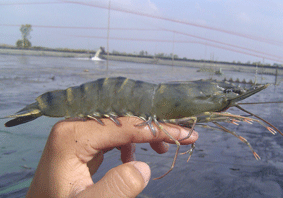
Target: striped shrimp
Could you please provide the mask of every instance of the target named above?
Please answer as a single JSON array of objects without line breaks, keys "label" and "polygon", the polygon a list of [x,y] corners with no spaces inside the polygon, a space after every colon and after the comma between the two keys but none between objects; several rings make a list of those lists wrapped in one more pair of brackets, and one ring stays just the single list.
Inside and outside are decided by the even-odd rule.
[{"label": "striped shrimp", "polygon": [[[5,123],[6,127],[14,126],[31,121],[43,115],[51,117],[66,117],[64,118],[79,117],[93,119],[103,125],[101,118],[109,118],[117,125],[121,125],[118,118],[124,116],[137,116],[144,121],[136,127],[148,125],[153,135],[156,136],[156,128],[152,125],[154,124],[173,140],[177,146],[174,158],[170,169],[163,175],[154,179],[159,179],[165,176],[174,168],[179,151],[180,145],[180,141],[190,137],[195,126],[200,124],[204,126],[210,121],[216,126],[211,128],[216,128],[232,134],[238,138],[248,146],[257,160],[260,158],[247,140],[219,124],[219,122],[226,122],[236,124],[241,121],[249,123],[253,122],[257,122],[265,127],[273,134],[277,132],[283,135],[275,126],[239,106],[238,102],[268,87],[268,84],[264,85],[257,85],[250,83],[209,80],[186,81],[155,84],[121,77],[103,78],[74,87],[67,88],[66,90],[58,90],[47,92],[37,97],[35,102],[27,106],[15,114],[5,118],[15,118]],[[188,133],[187,137],[180,140],[175,139],[164,129],[160,123],[172,123],[188,127]],[[228,108],[234,106],[258,119],[231,114],[224,111]],[[196,145],[192,144],[190,149],[186,152],[181,154],[189,154],[188,160],[189,160]]]}]

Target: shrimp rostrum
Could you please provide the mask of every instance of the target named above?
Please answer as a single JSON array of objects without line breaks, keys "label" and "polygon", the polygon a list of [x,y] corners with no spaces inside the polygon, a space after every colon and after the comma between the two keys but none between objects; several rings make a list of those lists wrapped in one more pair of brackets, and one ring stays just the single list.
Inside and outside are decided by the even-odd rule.
[{"label": "shrimp rostrum", "polygon": [[[120,125],[118,117],[127,116],[136,116],[144,120],[136,127],[147,125],[155,137],[156,129],[153,123],[175,142],[177,146],[175,156],[170,169],[164,175],[155,179],[160,179],[169,173],[174,167],[180,146],[180,140],[175,139],[164,129],[160,123],[172,123],[188,127],[188,135],[184,139],[189,138],[195,126],[199,124],[205,125],[209,122],[215,124],[215,128],[220,129],[237,137],[243,142],[248,145],[256,159],[260,159],[247,140],[219,124],[219,122],[226,122],[236,124],[241,121],[249,123],[253,122],[257,122],[265,127],[274,135],[277,131],[282,134],[275,126],[239,106],[238,102],[268,87],[268,84],[262,85],[237,81],[237,82],[206,80],[175,82],[155,84],[130,79],[122,77],[117,77],[113,78],[103,78],[74,87],[67,88],[66,90],[58,90],[47,92],[37,97],[35,102],[27,106],[15,114],[5,118],[14,118],[5,124],[6,127],[14,126],[31,121],[43,115],[51,117],[80,117],[93,119],[103,125],[101,118],[110,118],[116,125]],[[228,108],[234,106],[255,117],[253,118],[245,116],[235,115],[225,112]],[[191,156],[195,146],[193,143],[191,149],[186,152]]]}]

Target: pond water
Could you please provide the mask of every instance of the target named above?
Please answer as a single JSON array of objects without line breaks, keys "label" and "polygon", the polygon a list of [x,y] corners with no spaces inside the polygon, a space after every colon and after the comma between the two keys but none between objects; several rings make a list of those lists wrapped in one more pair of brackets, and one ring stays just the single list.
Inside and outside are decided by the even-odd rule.
[{"label": "pond water", "polygon": [[[283,197],[283,137],[279,134],[274,136],[263,127],[255,123],[254,125],[244,124],[237,126],[229,124],[224,125],[249,140],[251,144],[262,160],[256,161],[248,147],[232,135],[219,131],[205,129],[200,127],[196,129],[199,133],[199,138],[196,144],[195,152],[187,164],[186,160],[187,156],[179,156],[174,170],[167,176],[160,180],[155,181],[151,180],[146,188],[138,197],[262,197]],[[207,73],[197,72],[198,68],[184,67],[178,67],[110,61],[107,69],[106,62],[94,62],[87,59],[48,57],[24,56],[0,55],[0,118],[15,113],[26,105],[32,103],[37,96],[47,91],[58,89],[63,89],[108,76],[122,76],[155,83],[182,80],[193,80],[204,79],[212,77],[217,79],[230,78],[244,80],[254,80],[256,74],[222,70],[225,76],[217,76]],[[0,197],[24,197],[38,163],[49,133],[53,125],[60,119],[56,118],[41,117],[32,122],[10,128],[5,128],[4,124],[8,119],[0,119]],[[168,170],[172,162],[176,146],[172,145],[168,153],[160,155],[155,153],[148,144],[138,144],[136,151],[137,160],[144,161],[150,165],[152,172],[152,178],[160,176]],[[245,105],[248,110],[270,121],[283,132],[282,114],[283,104]],[[259,93],[245,100],[245,102],[281,101],[283,97],[282,83],[277,86],[271,86]],[[93,177],[94,181],[98,180],[111,168],[121,164],[119,151],[114,150],[105,154],[105,159],[97,174]],[[265,83],[273,83],[276,77],[269,75],[258,76],[258,82]],[[229,112],[243,115],[238,110],[231,108]],[[181,151],[187,151],[190,145],[181,147]]]}]

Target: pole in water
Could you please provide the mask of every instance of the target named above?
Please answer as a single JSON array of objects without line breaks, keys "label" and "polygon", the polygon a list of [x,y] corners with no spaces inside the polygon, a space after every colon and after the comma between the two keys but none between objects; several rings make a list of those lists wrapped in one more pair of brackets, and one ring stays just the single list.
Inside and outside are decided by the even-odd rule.
[{"label": "pole in water", "polygon": [[109,40],[110,26],[110,10],[111,0],[109,0],[108,15],[108,22],[107,37],[107,70],[108,72],[108,68],[109,54]]}]

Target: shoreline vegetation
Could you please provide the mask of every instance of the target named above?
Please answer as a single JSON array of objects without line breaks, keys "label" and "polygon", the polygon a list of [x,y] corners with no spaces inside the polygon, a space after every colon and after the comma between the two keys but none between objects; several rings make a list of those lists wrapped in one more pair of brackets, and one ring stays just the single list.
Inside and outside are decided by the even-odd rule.
[{"label": "shoreline vegetation", "polygon": [[[194,67],[200,68],[199,72],[216,72],[222,69],[229,70],[243,71],[252,70],[253,73],[258,67],[258,73],[277,75],[283,75],[283,69],[282,65],[278,64],[263,64],[260,62],[252,63],[230,62],[207,60],[199,60],[183,58],[179,58],[175,55],[173,60],[170,56],[164,54],[148,55],[147,52],[142,51],[138,54],[121,53],[117,51],[113,50],[113,52],[109,54],[109,60],[116,61],[120,61],[142,63],[150,64],[167,65],[175,66]],[[0,54],[13,55],[41,56],[69,57],[72,58],[90,58],[97,52],[93,50],[75,49],[59,48],[55,49],[43,47],[39,47],[21,48],[13,46],[1,44],[0,47]],[[101,54],[100,57],[106,60],[108,56],[105,54]]]}]

